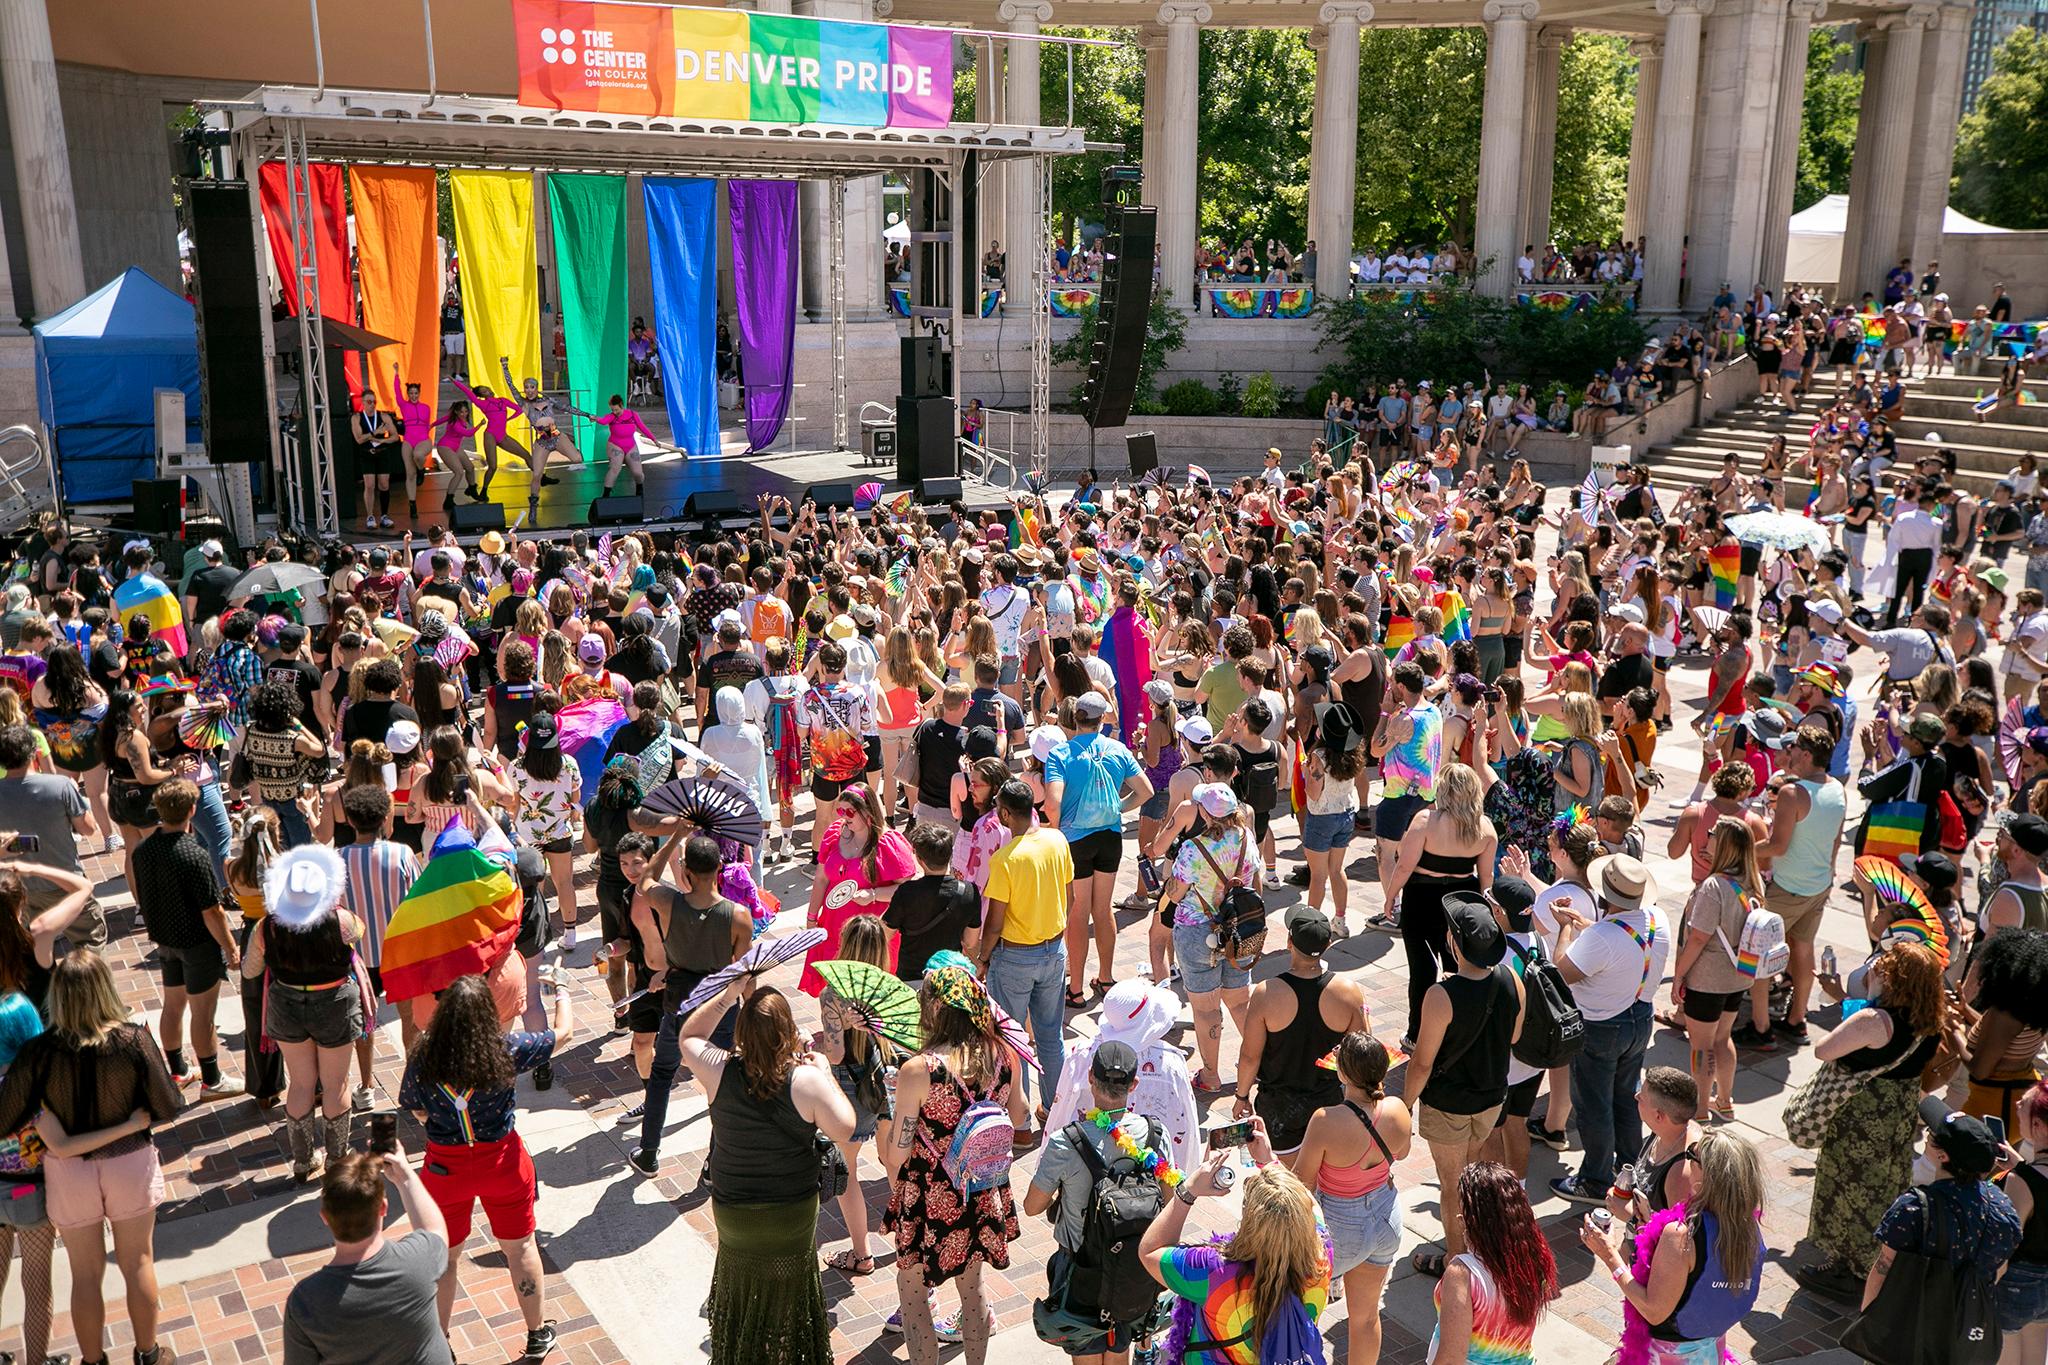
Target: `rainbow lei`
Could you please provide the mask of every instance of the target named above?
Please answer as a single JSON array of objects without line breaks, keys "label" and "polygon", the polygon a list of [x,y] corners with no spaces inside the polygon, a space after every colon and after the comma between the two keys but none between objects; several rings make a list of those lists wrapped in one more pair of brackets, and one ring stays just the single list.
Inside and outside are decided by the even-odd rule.
[{"label": "rainbow lei", "polygon": [[1171,1189],[1177,1187],[1185,1177],[1164,1154],[1140,1146],[1122,1125],[1121,1117],[1112,1115],[1107,1111],[1098,1108],[1088,1110],[1084,1117],[1102,1131],[1109,1134],[1122,1154],[1139,1164],[1141,1168],[1156,1175],[1162,1186]]}]

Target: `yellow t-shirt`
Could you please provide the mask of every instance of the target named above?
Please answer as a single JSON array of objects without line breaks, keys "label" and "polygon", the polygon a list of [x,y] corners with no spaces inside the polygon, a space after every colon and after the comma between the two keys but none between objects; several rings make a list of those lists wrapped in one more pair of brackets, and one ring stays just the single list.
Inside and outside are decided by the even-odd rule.
[{"label": "yellow t-shirt", "polygon": [[1033,946],[1061,936],[1066,924],[1068,888],[1075,874],[1067,839],[1054,828],[1040,827],[1016,837],[992,856],[986,894],[987,899],[1006,903],[1001,941],[1019,946]]}]

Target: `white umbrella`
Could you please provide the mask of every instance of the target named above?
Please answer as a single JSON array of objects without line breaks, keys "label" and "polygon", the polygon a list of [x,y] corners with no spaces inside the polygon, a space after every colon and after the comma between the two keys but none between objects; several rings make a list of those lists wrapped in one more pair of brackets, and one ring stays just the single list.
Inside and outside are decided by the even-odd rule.
[{"label": "white umbrella", "polygon": [[1786,512],[1766,511],[1730,517],[1726,523],[1727,528],[1740,542],[1782,550],[1806,548],[1820,554],[1831,547],[1832,542],[1823,526],[1804,516]]}]

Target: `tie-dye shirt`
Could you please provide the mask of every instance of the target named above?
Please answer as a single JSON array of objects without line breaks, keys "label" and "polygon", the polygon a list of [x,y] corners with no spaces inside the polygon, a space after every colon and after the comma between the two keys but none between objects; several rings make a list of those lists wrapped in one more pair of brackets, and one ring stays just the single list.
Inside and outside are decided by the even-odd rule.
[{"label": "tie-dye shirt", "polygon": [[[1460,1254],[1454,1262],[1465,1267],[1470,1277],[1472,1320],[1468,1348],[1462,1363],[1440,1356],[1438,1334],[1434,1331],[1425,1360],[1430,1365],[1520,1365],[1533,1359],[1534,1319],[1526,1323],[1516,1323],[1485,1266],[1472,1254]],[[1440,1280],[1436,1293],[1440,1313],[1442,1285]]]},{"label": "tie-dye shirt", "polygon": [[1435,703],[1425,702],[1407,710],[1414,727],[1409,739],[1390,749],[1382,758],[1383,796],[1388,798],[1414,794],[1433,801],[1442,757],[1442,715]]},{"label": "tie-dye shirt", "polygon": [[[1260,1343],[1253,1331],[1253,1284],[1251,1263],[1227,1260],[1217,1245],[1205,1244],[1170,1248],[1161,1261],[1161,1281],[1177,1298],[1168,1353],[1170,1359],[1176,1346],[1205,1342],[1214,1344],[1211,1349],[1186,1349],[1181,1356],[1184,1365],[1260,1365]],[[1329,1300],[1329,1241],[1323,1233],[1325,1255],[1321,1274],[1301,1298],[1311,1323],[1318,1321]]]}]

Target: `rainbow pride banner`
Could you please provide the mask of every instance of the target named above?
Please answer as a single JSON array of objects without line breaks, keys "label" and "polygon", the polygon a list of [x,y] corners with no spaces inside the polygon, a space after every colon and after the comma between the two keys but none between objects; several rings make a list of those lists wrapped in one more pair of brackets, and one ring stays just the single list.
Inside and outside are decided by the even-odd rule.
[{"label": "rainbow pride banner", "polygon": [[950,123],[953,105],[953,32],[945,29],[839,21],[735,10],[549,0],[512,0],[521,104],[558,110],[783,124],[821,123],[861,127],[934,128]]},{"label": "rainbow pride banner", "polygon": [[1741,553],[1739,545],[1717,545],[1709,551],[1709,560],[1716,598],[1716,606],[1723,609],[1734,607],[1739,584]]}]

